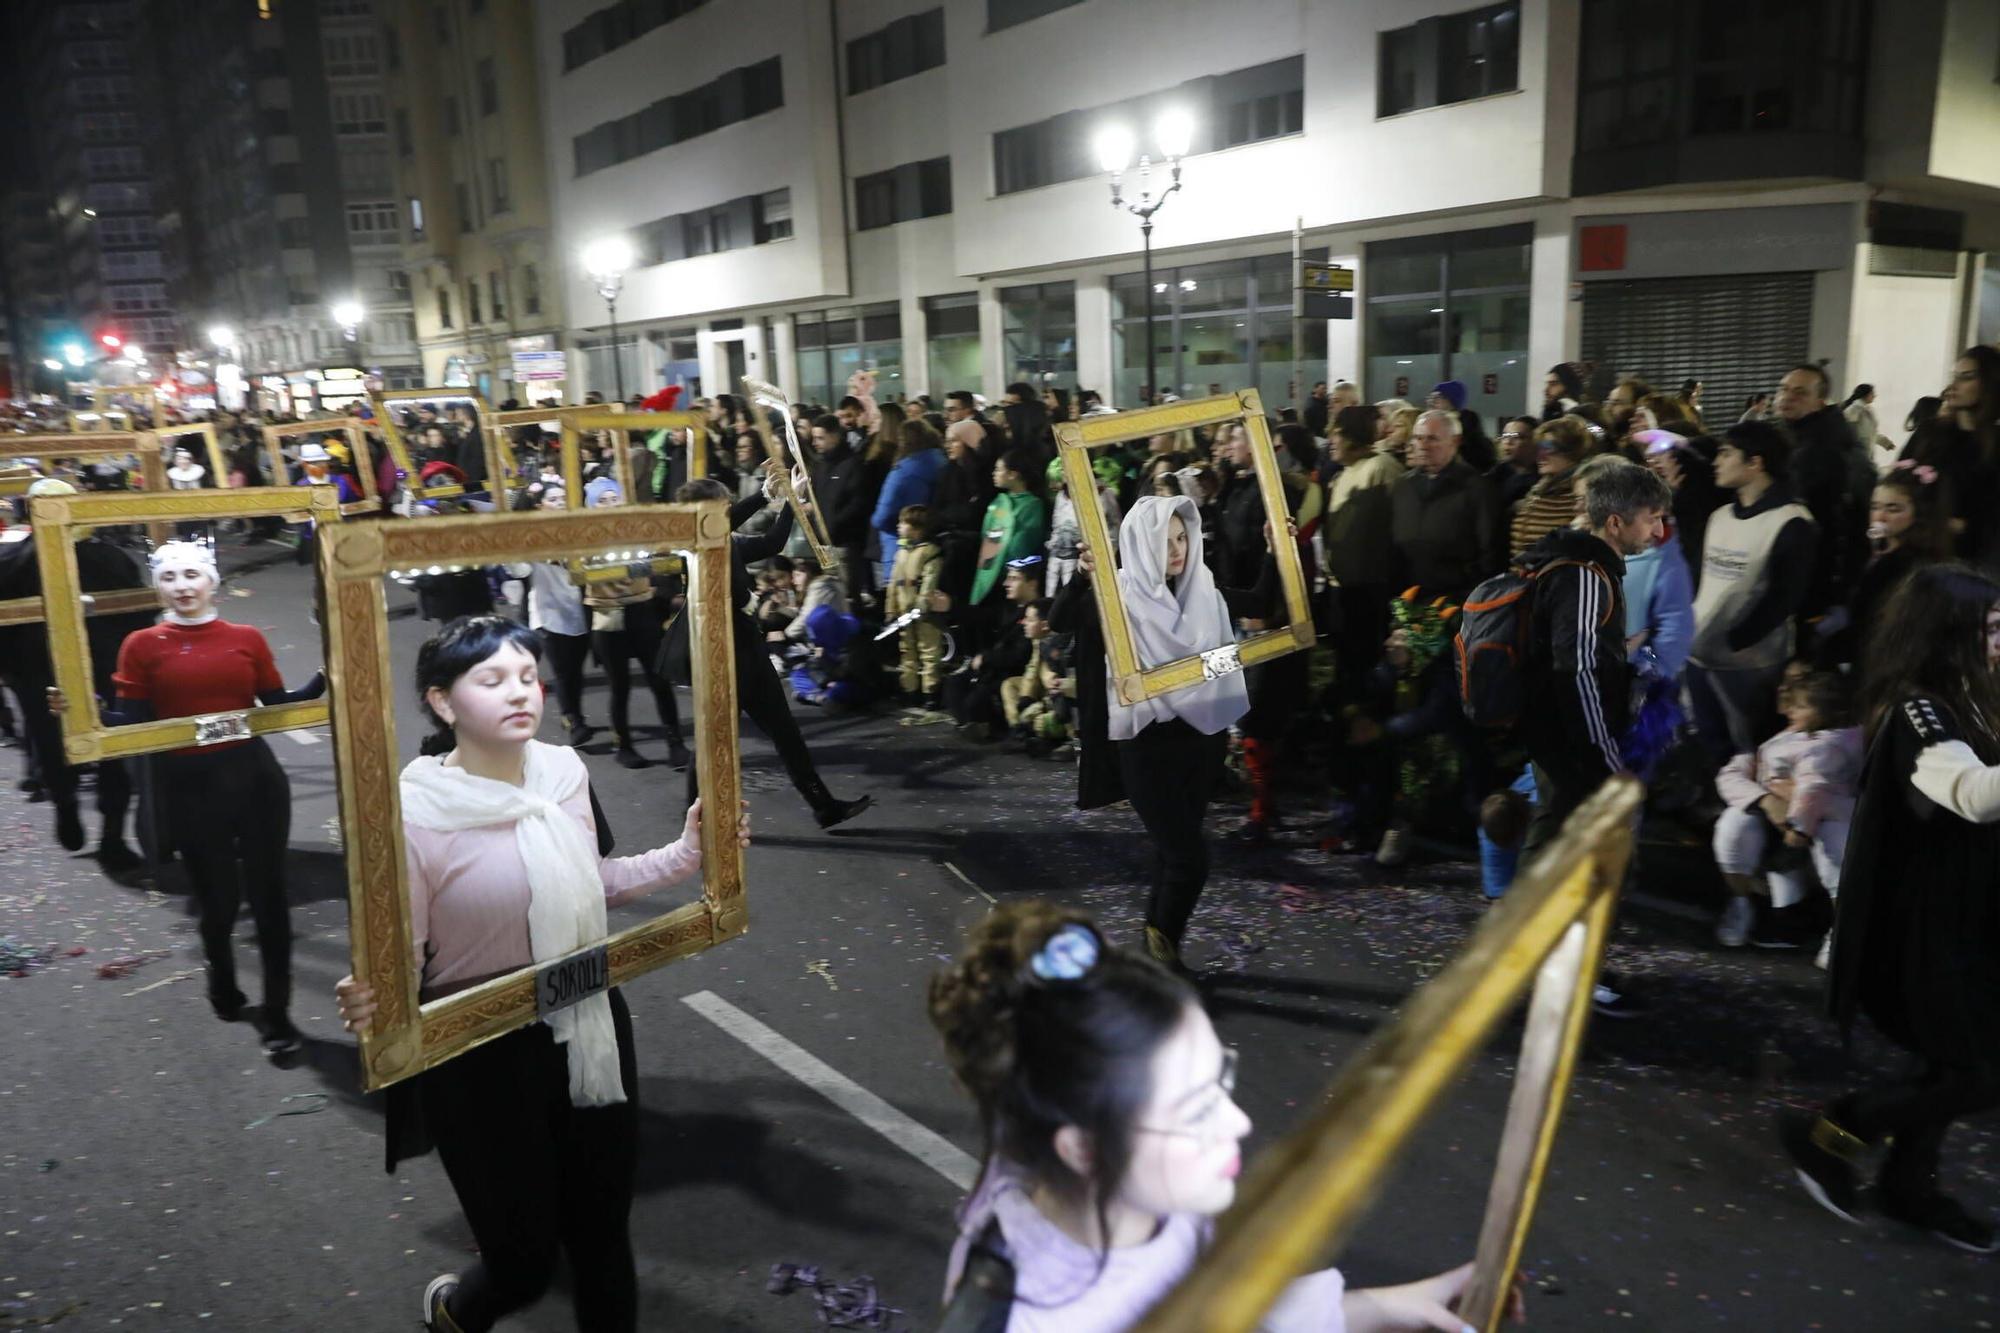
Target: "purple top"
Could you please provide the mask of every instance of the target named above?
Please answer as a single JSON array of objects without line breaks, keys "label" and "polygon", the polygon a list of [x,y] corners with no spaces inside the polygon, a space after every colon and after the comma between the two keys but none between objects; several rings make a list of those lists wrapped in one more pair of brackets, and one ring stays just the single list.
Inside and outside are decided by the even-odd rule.
[{"label": "purple top", "polygon": [[[1100,1273],[1098,1255],[1060,1230],[1036,1208],[1022,1179],[1012,1172],[996,1168],[967,1205],[949,1266],[947,1293],[955,1289],[971,1243],[993,1218],[998,1220],[1005,1250],[1015,1267],[1015,1294],[1006,1333],[1126,1333],[1189,1272],[1212,1237],[1212,1221],[1188,1213],[1167,1216],[1154,1237],[1143,1244],[1109,1250]],[[1346,1333],[1342,1304],[1344,1280],[1338,1269],[1326,1269],[1294,1281],[1262,1320],[1261,1333]]]}]

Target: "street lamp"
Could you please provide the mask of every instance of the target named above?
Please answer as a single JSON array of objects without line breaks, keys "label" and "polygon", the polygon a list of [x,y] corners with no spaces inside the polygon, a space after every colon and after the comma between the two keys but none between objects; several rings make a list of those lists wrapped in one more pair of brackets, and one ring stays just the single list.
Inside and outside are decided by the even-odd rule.
[{"label": "street lamp", "polygon": [[45,358],[42,363],[45,368],[50,371],[60,373],[63,369],[63,362],[55,358]]},{"label": "street lamp", "polygon": [[235,332],[228,325],[216,324],[207,329],[207,337],[211,345],[219,351],[233,351],[237,344]]},{"label": "street lamp", "polygon": [[611,352],[617,398],[622,403],[625,399],[616,312],[616,305],[626,271],[633,265],[635,255],[629,240],[620,234],[597,238],[585,246],[580,255],[584,269],[592,279],[600,296],[606,301],[609,315]]},{"label": "street lamp", "polygon": [[1135,198],[1128,199],[1123,192],[1123,175],[1131,165],[1137,141],[1129,128],[1116,124],[1104,126],[1094,138],[1100,166],[1111,175],[1111,204],[1140,218],[1143,244],[1147,389],[1150,402],[1158,399],[1155,335],[1153,315],[1154,287],[1151,258],[1152,217],[1181,186],[1181,161],[1191,146],[1194,130],[1193,118],[1182,108],[1169,108],[1156,118],[1153,129],[1154,144],[1170,173],[1170,183],[1155,195],[1151,178],[1154,161],[1145,152],[1138,155],[1138,190]]}]

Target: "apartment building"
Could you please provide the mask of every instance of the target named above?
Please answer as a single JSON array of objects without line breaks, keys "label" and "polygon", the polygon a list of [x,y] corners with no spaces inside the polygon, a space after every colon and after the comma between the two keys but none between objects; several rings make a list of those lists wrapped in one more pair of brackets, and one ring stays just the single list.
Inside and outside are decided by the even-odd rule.
[{"label": "apartment building", "polygon": [[[1013,380],[1095,388],[1123,407],[1141,396],[1149,314],[1161,389],[1186,394],[1255,384],[1274,402],[1320,377],[1358,378],[1369,397],[1420,397],[1440,378],[1462,379],[1488,415],[1537,403],[1546,367],[1582,355],[1610,375],[1705,379],[1712,403],[1765,387],[1799,359],[1875,381],[1892,414],[1935,383],[1953,348],[2000,322],[2000,284],[1987,257],[2000,249],[2000,9],[1982,0],[1815,0],[1693,6],[1634,1],[1244,0],[1225,6],[1182,0],[549,0],[535,9],[557,264],[585,387],[609,390],[615,353],[634,392],[676,380],[715,393],[747,371],[824,400],[865,365],[890,392],[998,391]],[[1193,120],[1179,189],[1153,219],[1151,290],[1143,279],[1138,220],[1115,207],[1093,143],[1107,124],[1129,127],[1143,148],[1166,110]],[[1294,323],[1295,253],[1355,272],[1351,317]],[[638,254],[619,291],[617,348],[595,283],[574,258],[586,243],[623,234]]]}]

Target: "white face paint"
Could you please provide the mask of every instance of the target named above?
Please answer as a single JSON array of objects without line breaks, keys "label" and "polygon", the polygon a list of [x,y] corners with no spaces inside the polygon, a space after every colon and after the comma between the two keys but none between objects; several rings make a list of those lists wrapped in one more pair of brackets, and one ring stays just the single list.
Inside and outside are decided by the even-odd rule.
[{"label": "white face paint", "polygon": [[177,618],[183,620],[198,620],[214,613],[217,583],[208,565],[190,561],[170,561],[157,568],[155,584],[163,606]]}]

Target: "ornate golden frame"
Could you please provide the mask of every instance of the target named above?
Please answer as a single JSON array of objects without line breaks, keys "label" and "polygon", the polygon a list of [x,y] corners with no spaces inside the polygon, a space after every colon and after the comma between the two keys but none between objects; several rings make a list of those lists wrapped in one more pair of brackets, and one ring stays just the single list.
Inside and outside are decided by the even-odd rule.
[{"label": "ornate golden frame", "polygon": [[559,439],[561,423],[571,415],[608,410],[599,406],[554,405],[538,408],[495,411],[482,419],[488,440],[489,482],[493,476],[505,477],[507,486],[531,484],[533,479],[520,478],[518,462],[506,433],[510,428],[526,425],[557,424]]},{"label": "ornate golden frame", "polygon": [[180,446],[167,443],[193,434],[203,438],[213,488],[228,488],[227,465],[221,449],[218,435],[213,422],[205,421],[157,427],[147,432],[160,441],[163,462],[171,456],[171,451]]},{"label": "ornate golden frame", "polygon": [[46,624],[55,683],[70,703],[60,716],[65,756],[71,764],[147,754],[324,724],[329,713],[325,700],[262,706],[225,714],[161,719],[112,727],[105,726],[95,691],[73,529],[129,523],[172,524],[180,522],[277,516],[332,524],[340,515],[331,492],[322,488],[245,487],[160,494],[130,493],[37,497],[30,502],[45,605],[53,610]]},{"label": "ornate golden frame", "polygon": [[[160,419],[159,395],[157,387],[149,383],[120,386],[89,385],[88,390],[91,402],[88,412],[102,422],[114,411],[126,416],[127,429],[137,428],[129,411],[110,407],[110,400],[120,395],[143,403],[148,416],[156,424]],[[78,419],[81,410],[71,407],[66,411],[69,428],[72,433],[96,433],[80,426]]]},{"label": "ornate golden frame", "polygon": [[[786,426],[783,438],[796,446],[791,427],[792,404],[778,388],[754,377],[744,376],[741,383],[750,404],[750,416],[769,458],[777,459],[787,471],[794,465],[807,466],[799,450],[782,448],[779,435],[771,429],[766,409],[774,408],[783,414]],[[795,488],[787,487],[786,496],[797,525],[822,569],[835,570],[841,568],[839,553],[833,549],[825,521],[816,504],[809,511],[805,505],[812,495],[808,484],[806,497],[798,495]]]},{"label": "ornate golden frame", "polygon": [[[581,440],[586,431],[613,431],[612,453],[616,478],[628,504],[633,493],[629,449],[623,441],[623,432],[669,429],[706,429],[706,419],[697,412],[635,412],[594,405],[561,418],[561,464],[565,490],[573,507],[583,507]],[[569,563],[573,579],[581,584],[615,581],[642,573],[664,574],[682,572],[679,558],[632,551],[624,553],[627,563],[587,563],[581,559]],[[690,448],[690,476],[704,476],[706,471],[706,450]]]},{"label": "ornate golden frame", "polygon": [[[1302,568],[1295,543],[1277,540],[1274,546],[1289,622],[1210,652],[1151,666],[1140,664],[1116,577],[1116,540],[1106,527],[1101,505],[1076,503],[1075,510],[1085,542],[1094,555],[1099,576],[1091,580],[1103,628],[1108,662],[1121,700],[1128,706],[1312,646],[1316,638]],[[1278,465],[1258,391],[1251,389],[1230,394],[1084,418],[1054,425],[1066,483],[1073,497],[1095,497],[1098,483],[1091,469],[1090,450],[1160,434],[1233,423],[1244,424],[1251,440],[1253,465],[1265,511],[1277,532],[1288,514]]]},{"label": "ornate golden frame", "polygon": [[[446,517],[421,522],[346,525],[326,531],[318,544],[319,570],[328,605],[323,619],[331,684],[340,809],[347,851],[353,975],[373,986],[377,1015],[360,1037],[364,1087],[372,1091],[402,1080],[536,1019],[538,968],[525,968],[445,998],[420,1005],[400,804],[394,694],[406,684],[391,677],[384,575],[435,566],[565,562],[622,547],[685,551],[693,568],[689,605],[698,779],[707,811],[735,812],[740,799],[727,505],[711,501],[696,505],[628,506],[591,511]],[[611,984],[618,984],[745,932],[747,917],[741,850],[731,836],[704,838],[701,898],[605,940]]]},{"label": "ornate golden frame", "polygon": [[460,388],[429,387],[389,390],[369,390],[368,397],[387,448],[396,464],[405,474],[407,487],[413,492],[427,499],[449,498],[466,494],[465,488],[457,483],[423,485],[411,451],[392,412],[388,410],[388,404],[415,402],[470,402],[479,416],[483,450],[487,455],[489,471],[488,486],[492,485],[493,450],[484,426],[494,411],[478,390],[469,386]]},{"label": "ornate golden frame", "polygon": [[[146,493],[159,494],[169,490],[159,443],[149,432],[95,432],[80,434],[39,434],[0,438],[0,463],[13,459],[76,459],[133,456],[140,462],[139,474]],[[170,539],[173,529],[167,524],[153,524],[149,530],[150,539],[160,542]]]},{"label": "ornate golden frame", "polygon": [[372,453],[365,424],[351,417],[338,417],[319,420],[265,425],[261,428],[268,460],[271,466],[275,485],[291,485],[289,468],[283,454],[282,441],[293,436],[305,435],[344,434],[347,438],[357,480],[365,498],[340,505],[343,515],[380,512],[381,498],[377,491]]}]

